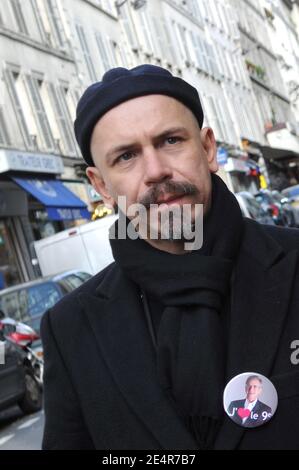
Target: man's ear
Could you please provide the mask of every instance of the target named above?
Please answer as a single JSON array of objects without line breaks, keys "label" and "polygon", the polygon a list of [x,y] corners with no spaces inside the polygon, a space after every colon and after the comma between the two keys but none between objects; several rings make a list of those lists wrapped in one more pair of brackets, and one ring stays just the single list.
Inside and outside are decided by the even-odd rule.
[{"label": "man's ear", "polygon": [[218,170],[219,166],[217,160],[217,146],[215,136],[213,131],[210,127],[206,127],[202,129],[201,130],[201,142],[205,150],[209,168],[212,173],[216,173]]},{"label": "man's ear", "polygon": [[87,167],[86,172],[87,177],[89,178],[90,182],[97,193],[101,195],[106,206],[111,208],[115,207],[115,203],[116,204],[114,199],[110,194],[107,188],[104,180],[100,172],[96,167],[93,167],[89,166],[91,167]]}]

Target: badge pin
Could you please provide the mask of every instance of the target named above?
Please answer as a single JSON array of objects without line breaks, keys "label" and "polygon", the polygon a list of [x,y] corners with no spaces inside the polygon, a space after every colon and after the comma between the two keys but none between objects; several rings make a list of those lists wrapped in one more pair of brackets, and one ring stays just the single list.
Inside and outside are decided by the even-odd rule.
[{"label": "badge pin", "polygon": [[225,388],[223,396],[223,403],[226,414],[237,424],[245,428],[252,428],[260,426],[266,423],[272,418],[276,411],[278,403],[278,397],[275,387],[269,379],[261,374],[253,372],[246,372],[238,375],[229,381]]}]

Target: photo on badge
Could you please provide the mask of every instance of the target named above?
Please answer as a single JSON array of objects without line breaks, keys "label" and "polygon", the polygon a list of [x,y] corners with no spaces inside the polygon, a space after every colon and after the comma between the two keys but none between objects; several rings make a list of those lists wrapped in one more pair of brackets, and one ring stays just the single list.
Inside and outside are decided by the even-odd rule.
[{"label": "photo on badge", "polygon": [[238,375],[230,380],[226,386],[224,391],[223,400],[224,408],[226,413],[232,421],[241,426],[247,428],[254,428],[262,425],[268,422],[273,416],[277,408],[278,398],[276,390],[271,381],[263,375],[253,372],[247,372]]}]

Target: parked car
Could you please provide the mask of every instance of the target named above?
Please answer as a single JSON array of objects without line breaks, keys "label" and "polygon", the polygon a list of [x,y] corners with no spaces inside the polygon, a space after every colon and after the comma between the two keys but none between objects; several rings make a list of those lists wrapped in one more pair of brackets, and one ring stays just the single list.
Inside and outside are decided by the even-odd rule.
[{"label": "parked car", "polygon": [[295,221],[294,216],[291,205],[288,203],[288,199],[282,195],[277,191],[261,190],[254,195],[256,199],[266,212],[268,212],[272,217],[276,225],[290,227],[295,225]]},{"label": "parked car", "polygon": [[288,187],[282,190],[282,194],[289,199],[289,201],[293,209],[295,218],[295,223],[298,228],[299,226],[299,185],[293,185],[295,186]]},{"label": "parked car", "polygon": [[23,349],[18,346],[12,341],[8,340],[0,326],[0,334],[1,348],[4,353],[4,361],[0,363],[0,411],[13,405],[18,404],[21,409],[26,415],[40,410],[42,406],[42,387],[35,378],[34,371],[26,353]]},{"label": "parked car", "polygon": [[79,271],[68,271],[57,275],[40,278],[36,280],[7,288],[0,291],[0,308],[6,316],[31,326],[39,334],[41,317],[48,309],[52,307],[65,295],[78,287],[92,276],[87,273]]},{"label": "parked car", "polygon": [[0,328],[6,339],[14,343],[25,352],[29,363],[31,364],[31,369],[38,383],[41,385],[43,384],[43,377],[44,363],[42,355],[39,354],[39,350],[33,346],[37,344],[37,340],[40,345],[40,337],[32,328],[25,324],[8,317],[0,310]]},{"label": "parked car", "polygon": [[235,194],[241,209],[243,216],[246,217],[251,218],[255,220],[260,223],[266,224],[273,225],[275,224],[272,217],[259,203],[251,193],[244,191]]}]

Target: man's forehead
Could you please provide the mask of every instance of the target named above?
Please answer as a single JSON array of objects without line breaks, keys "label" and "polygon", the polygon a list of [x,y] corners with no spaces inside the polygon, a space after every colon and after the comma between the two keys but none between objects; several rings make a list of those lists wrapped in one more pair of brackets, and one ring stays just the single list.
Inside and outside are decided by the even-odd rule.
[{"label": "man's forehead", "polygon": [[248,381],[247,385],[253,384],[255,385],[259,385],[260,387],[261,383],[258,379],[252,379]]},{"label": "man's forehead", "polygon": [[105,113],[98,121],[95,127],[95,129],[117,124],[123,124],[128,121],[138,120],[146,114],[146,117],[151,120],[147,124],[154,123],[163,117],[165,119],[170,119],[174,116],[181,117],[182,120],[187,116],[192,116],[195,121],[197,121],[191,110],[182,103],[174,98],[169,96],[156,94],[152,94],[131,99],[121,103]]}]

